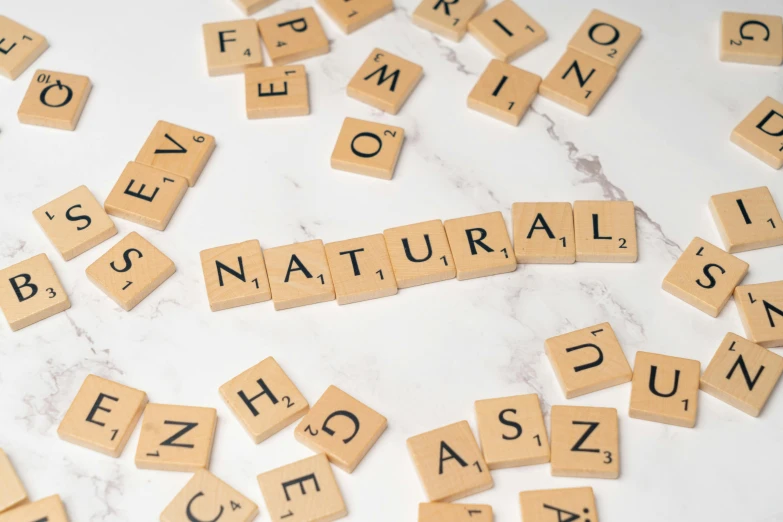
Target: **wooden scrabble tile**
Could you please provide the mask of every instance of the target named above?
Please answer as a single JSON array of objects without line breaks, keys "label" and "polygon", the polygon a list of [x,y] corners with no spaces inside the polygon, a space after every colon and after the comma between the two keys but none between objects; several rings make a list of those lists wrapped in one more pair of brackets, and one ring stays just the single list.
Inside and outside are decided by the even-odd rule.
[{"label": "wooden scrabble tile", "polygon": [[49,239],[60,253],[65,261],[72,259],[117,234],[115,225],[86,186],[82,185],[60,197],[33,211],[33,216]]},{"label": "wooden scrabble tile", "polygon": [[330,243],[325,246],[326,255],[333,280],[337,301],[339,305],[349,304],[367,300],[391,296],[397,294],[397,285],[383,234],[377,234],[371,236]]},{"label": "wooden scrabble tile", "polygon": [[495,59],[491,61],[468,96],[468,107],[504,122],[515,126],[519,123],[538,92],[538,87],[541,81],[539,76]]},{"label": "wooden scrabble tile", "polygon": [[244,19],[234,21],[205,24],[202,26],[206,55],[209,76],[218,76],[243,72],[249,66],[261,66],[263,62],[263,56],[258,28],[256,21],[252,19]]},{"label": "wooden scrabble tile", "polygon": [[444,221],[444,226],[455,262],[458,280],[463,280],[516,271],[517,265],[501,211],[490,213],[448,220]]},{"label": "wooden scrabble tile", "polygon": [[176,271],[174,263],[160,251],[136,232],[131,232],[85,270],[89,279],[126,311],[131,310],[158,287]]},{"label": "wooden scrabble tile", "polygon": [[0,484],[2,484],[2,488],[0,488],[0,513],[1,513],[27,501],[27,494],[8,457],[4,451],[0,448]]},{"label": "wooden scrabble tile", "polygon": [[619,438],[617,412],[614,408],[607,408],[576,406],[551,406],[551,471],[553,476],[570,477],[615,479],[619,477]]},{"label": "wooden scrabble tile", "polygon": [[68,518],[66,512],[59,495],[54,495],[42,499],[32,503],[25,504],[12,510],[0,514],[0,522],[68,522]]},{"label": "wooden scrabble tile", "polygon": [[630,201],[575,201],[574,206],[574,221],[576,252],[576,262],[636,262],[638,258],[638,251],[634,204]]},{"label": "wooden scrabble tile", "polygon": [[276,310],[281,310],[335,300],[335,293],[331,275],[322,240],[312,240],[306,242],[273,248],[265,250],[267,268],[274,306]]},{"label": "wooden scrabble tile", "polygon": [[569,48],[542,82],[539,87],[540,95],[578,113],[586,116],[590,115],[616,77],[616,69],[610,65],[573,49]]},{"label": "wooden scrabble tile", "polygon": [[629,416],[633,418],[691,428],[695,426],[698,406],[698,393],[700,373],[700,361],[638,351],[635,358]]},{"label": "wooden scrabble tile", "polygon": [[208,468],[210,459],[216,423],[216,409],[209,408],[150,403],[145,407],[135,460],[137,468],[174,471],[195,471]]},{"label": "wooden scrabble tile", "polygon": [[733,333],[727,333],[700,380],[700,389],[736,408],[754,417],[758,417],[777,383],[783,373],[783,357],[776,354]]},{"label": "wooden scrabble tile", "polygon": [[73,131],[77,125],[91,90],[91,83],[88,77],[39,69],[36,72],[17,112],[18,119],[21,123]]},{"label": "wooden scrabble tile", "polygon": [[486,48],[497,58],[505,62],[509,62],[526,53],[547,40],[546,30],[532,18],[512,0],[503,0],[503,1],[470,20],[468,24],[468,31]]},{"label": "wooden scrabble tile", "polygon": [[308,84],[306,69],[301,65],[252,68],[245,71],[246,112],[249,119],[272,118],[307,115],[310,113]]},{"label": "wooden scrabble tile", "polygon": [[663,280],[662,288],[669,293],[713,317],[717,317],[731,296],[735,288],[744,278],[747,273],[749,264],[697,237],[693,239],[689,245]]},{"label": "wooden scrabble tile", "polygon": [[388,229],[383,232],[398,288],[408,288],[419,285],[442,281],[456,277],[456,271],[452,254],[443,224],[439,219],[425,222]]},{"label": "wooden scrabble tile", "polygon": [[165,230],[175,211],[184,196],[188,186],[185,179],[162,170],[135,162],[129,162],[104,203],[104,207],[107,213],[158,230]]},{"label": "wooden scrabble tile", "polygon": [[325,453],[331,462],[348,473],[352,472],[387,428],[387,419],[375,411],[332,384],[300,422],[294,432],[296,439],[314,451]]},{"label": "wooden scrabble tile", "polygon": [[550,449],[544,419],[537,394],[529,394],[475,401],[475,406],[479,438],[485,460],[490,470],[546,463],[550,461]]},{"label": "wooden scrabble tile", "polygon": [[599,522],[593,490],[589,487],[543,490],[521,492],[519,496],[523,522],[553,522],[557,521],[588,522]]},{"label": "wooden scrabble tile", "polygon": [[614,331],[609,323],[604,323],[547,339],[545,343],[546,351],[564,394],[569,399],[621,384],[631,381],[632,372]]},{"label": "wooden scrabble tile", "polygon": [[517,263],[572,264],[576,259],[576,249],[575,245],[573,212],[571,203],[512,203],[512,217],[515,255]]},{"label": "wooden scrabble tile", "polygon": [[276,522],[330,522],[345,517],[348,513],[327,457],[323,454],[319,454],[258,475],[257,479],[271,519]]},{"label": "wooden scrabble tile", "polygon": [[43,36],[16,22],[0,14],[0,74],[14,81],[19,76],[48,48],[48,43]]},{"label": "wooden scrabble tile", "polygon": [[777,66],[783,64],[783,16],[765,15],[731,12],[722,12],[721,19],[720,56],[721,61]]},{"label": "wooden scrabble tile", "polygon": [[158,169],[178,176],[185,179],[190,187],[195,185],[202,172],[204,167],[215,149],[215,140],[213,136],[163,121],[158,121],[135,159],[137,163]]},{"label": "wooden scrabble tile", "polygon": [[593,9],[569,42],[569,47],[619,69],[635,46],[641,36],[641,28],[635,25],[596,9]]},{"label": "wooden scrabble tile", "polygon": [[493,522],[493,514],[492,507],[488,505],[468,504],[430,503],[420,503],[418,511],[418,522]]},{"label": "wooden scrabble tile", "polygon": [[0,306],[12,331],[16,331],[71,308],[70,301],[55,272],[46,254],[40,254],[8,267],[0,271]]},{"label": "wooden scrabble tile", "polygon": [[736,126],[731,135],[731,141],[775,169],[781,169],[783,165],[783,103],[770,97],[766,97],[750,114]]},{"label": "wooden scrabble tile", "polygon": [[408,449],[428,498],[431,502],[450,502],[492,488],[494,483],[486,463],[476,442],[470,427],[465,420],[411,437],[407,441]]},{"label": "wooden scrabble tile", "polygon": [[137,423],[148,400],[145,392],[93,375],[88,375],[59,425],[57,432],[61,439],[116,458],[120,456]]},{"label": "wooden scrabble tile", "polygon": [[258,240],[250,240],[244,242],[207,249],[199,252],[211,311],[217,311],[267,301],[272,298],[262,251]]},{"label": "wooden scrabble tile", "polygon": [[485,5],[485,0],[459,0],[450,2],[439,0],[422,0],[412,15],[412,20],[414,24],[450,40],[457,42],[461,41],[467,31],[469,22]]},{"label": "wooden scrabble tile", "polygon": [[274,65],[281,65],[328,53],[329,49],[329,42],[317,15],[313,7],[309,7],[258,20],[258,27],[263,41],[271,60]]},{"label": "wooden scrabble tile", "polygon": [[382,179],[390,180],[393,176],[404,138],[404,128],[351,118],[345,118],[336,144],[331,157],[331,168],[366,175]]},{"label": "wooden scrabble tile", "polygon": [[256,444],[260,443],[304,416],[310,408],[308,402],[272,356],[267,358],[226,383],[219,388],[221,396]]},{"label": "wooden scrabble tile", "polygon": [[[734,296],[747,337],[754,342],[766,348],[783,347],[783,281],[776,281],[767,283],[739,286],[734,290]],[[5,279],[0,275],[0,280]]]},{"label": "wooden scrabble tile", "polygon": [[210,520],[224,522],[249,522],[255,519],[258,513],[258,506],[249,499],[215,476],[205,469],[201,469],[196,471],[192,478],[165,509],[160,516],[161,522],[189,522]]},{"label": "wooden scrabble tile", "polygon": [[347,95],[389,114],[397,114],[402,106],[419,82],[423,73],[422,67],[416,64],[376,47],[347,85]]},{"label": "wooden scrabble tile", "polygon": [[759,187],[750,189],[715,195],[710,198],[709,207],[724,244],[728,252],[733,253],[776,246],[783,244],[783,221],[770,192],[767,187]]},{"label": "wooden scrabble tile", "polygon": [[393,0],[318,0],[318,4],[339,27],[345,34],[349,34],[380,18],[394,9]]},{"label": "wooden scrabble tile", "polygon": [[270,5],[276,1],[274,0],[234,0],[235,3],[245,15],[249,16],[266,7]]}]

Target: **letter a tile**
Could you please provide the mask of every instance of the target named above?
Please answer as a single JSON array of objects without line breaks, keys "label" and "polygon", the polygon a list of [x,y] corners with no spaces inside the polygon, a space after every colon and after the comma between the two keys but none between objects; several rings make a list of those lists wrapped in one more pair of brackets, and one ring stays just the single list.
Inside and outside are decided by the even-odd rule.
[{"label": "letter a tile", "polygon": [[547,34],[544,28],[534,20],[512,0],[505,0],[470,20],[468,24],[468,31],[497,58],[505,62],[510,62],[544,42],[547,38]]},{"label": "letter a tile", "polygon": [[620,473],[619,462],[619,441],[617,411],[613,408],[553,406],[551,410],[551,470],[553,476],[568,477],[617,479]]},{"label": "letter a tile", "polygon": [[313,7],[309,7],[288,12],[275,16],[258,20],[258,27],[263,41],[271,60],[274,65],[282,65],[329,53],[329,42],[317,15]]},{"label": "letter a tile", "polygon": [[347,85],[347,95],[389,114],[397,114],[422,77],[423,70],[421,66],[376,47]]},{"label": "letter a tile", "polygon": [[461,41],[467,31],[469,22],[485,5],[485,0],[458,0],[454,1],[434,0],[423,0],[413,13],[412,22],[416,25],[455,42]]},{"label": "letter a tile", "polygon": [[216,409],[210,408],[157,404],[150,403],[145,408],[135,460],[137,468],[146,469],[176,471],[195,471],[209,467],[216,422]]},{"label": "letter a tile", "polygon": [[[215,140],[213,136],[163,121],[158,121],[136,157],[135,162],[170,173],[185,179],[190,188],[195,185],[215,148]],[[163,180],[166,184],[171,182]]]},{"label": "letter a tile", "polygon": [[249,522],[255,519],[258,513],[258,505],[206,470],[201,469],[195,472],[191,479],[166,508],[160,516],[161,522],[191,522],[196,521]]},{"label": "letter a tile", "polygon": [[543,490],[521,492],[519,496],[523,522],[557,522],[561,521],[582,522],[599,522],[593,490],[589,487]]},{"label": "letter a tile", "polygon": [[319,454],[261,474],[257,478],[270,518],[274,522],[331,522],[347,516],[348,512],[326,455]]},{"label": "letter a tile", "polygon": [[247,69],[245,73],[246,111],[248,119],[276,118],[308,115],[310,112],[308,82],[305,67],[301,65],[258,67]]},{"label": "letter a tile", "polygon": [[710,198],[709,205],[712,215],[727,251],[734,253],[783,245],[783,221],[770,192],[767,187],[758,187],[750,189],[716,195]]},{"label": "letter a tile", "polygon": [[636,262],[638,258],[638,250],[634,203],[629,201],[575,201],[574,206],[574,223],[576,246],[576,261],[581,262]]},{"label": "letter a tile", "polygon": [[331,462],[348,473],[352,472],[387,428],[387,419],[361,402],[334,386],[330,386],[323,395],[302,420],[294,431],[296,439],[314,451],[325,453]]},{"label": "letter a tile", "polygon": [[275,310],[281,310],[335,300],[335,292],[322,240],[312,240],[305,242],[268,249],[264,251],[267,264],[267,268]]},{"label": "letter a tile", "polygon": [[326,253],[334,283],[337,300],[338,304],[343,305],[373,299],[391,296],[397,294],[397,286],[383,234],[377,234],[372,236],[330,243],[325,246]]},{"label": "letter a tile", "polygon": [[412,437],[407,440],[408,449],[428,498],[432,502],[450,502],[492,488],[494,483],[471,429],[466,420],[456,423]]},{"label": "letter a tile", "polygon": [[404,138],[404,128],[351,118],[345,118],[336,144],[331,157],[331,168],[388,180],[392,178],[401,149]]},{"label": "letter a tile", "polygon": [[70,308],[70,301],[63,288],[46,254],[40,254],[4,269],[0,271],[0,306],[12,331],[21,329],[66,310]]},{"label": "letter a tile", "polygon": [[59,425],[57,432],[61,439],[116,458],[120,456],[138,421],[147,402],[147,397],[145,392],[93,375],[88,375]]},{"label": "letter a tile", "polygon": [[0,514],[0,522],[69,522],[65,509],[59,496],[53,495],[29,504],[25,504],[10,511]]},{"label": "letter a tile", "polygon": [[263,62],[260,37],[256,21],[252,19],[243,19],[234,21],[205,24],[202,26],[209,76],[216,76],[240,73],[252,66],[261,66]]},{"label": "letter a tile", "polygon": [[618,69],[622,65],[641,37],[641,29],[637,26],[594,8],[569,42],[569,47],[592,57]]},{"label": "letter a tile", "polygon": [[734,290],[734,296],[747,337],[754,342],[766,348],[775,348],[783,346],[783,281],[776,281],[767,283],[739,286]]},{"label": "letter a tile", "polygon": [[21,123],[73,131],[77,126],[91,90],[91,83],[88,77],[84,76],[44,70],[37,70],[17,112],[18,119]]},{"label": "letter a tile", "polygon": [[511,125],[517,126],[537,94],[541,78],[537,75],[515,67],[498,60],[492,60],[484,71],[468,97],[468,107]]},{"label": "letter a tile", "polygon": [[699,361],[639,351],[636,355],[634,366],[629,416],[633,418],[691,428],[696,424],[700,370]]},{"label": "letter a tile", "polygon": [[539,87],[539,94],[565,107],[585,116],[589,116],[615,79],[617,73],[614,67],[578,51],[569,48],[542,82]]},{"label": "letter a tile", "polygon": [[393,0],[351,0],[349,3],[344,0],[318,0],[319,5],[340,28],[346,34],[350,34],[362,27],[380,18],[394,9]]},{"label": "letter a tile", "polygon": [[445,221],[444,225],[455,261],[458,280],[463,280],[511,272],[516,270],[517,265],[502,213],[498,212],[491,213],[449,220]]},{"label": "letter a tile", "polygon": [[0,448],[0,484],[2,484],[2,488],[0,488],[0,513],[1,513],[23,503],[27,500],[27,494],[8,457],[4,451]]},{"label": "letter a tile", "polygon": [[576,259],[576,249],[575,245],[573,211],[570,203],[512,203],[514,247],[517,263],[568,264],[574,263]]},{"label": "letter a tile", "polygon": [[731,141],[773,168],[780,170],[783,166],[783,103],[770,97],[766,97],[750,114],[736,126],[731,135]]},{"label": "letter a tile", "polygon": [[493,522],[493,514],[492,507],[488,505],[468,504],[428,503],[420,503],[418,511],[418,522]]},{"label": "letter a tile", "polygon": [[783,20],[782,16],[753,14],[733,12],[723,12],[721,16],[720,59],[725,62],[736,62],[752,64],[778,66],[783,63]]},{"label": "letter a tile", "polygon": [[420,223],[384,230],[384,236],[396,279],[398,288],[405,288],[452,279],[456,276],[454,261],[443,224],[439,219]]},{"label": "letter a tile", "polygon": [[200,256],[210,307],[213,312],[270,300],[271,292],[262,251],[258,240],[250,240],[245,242],[208,249],[200,252]]},{"label": "letter a tile", "polygon": [[0,74],[13,80],[20,76],[48,47],[48,43],[43,36],[4,16],[0,15],[0,54]]}]

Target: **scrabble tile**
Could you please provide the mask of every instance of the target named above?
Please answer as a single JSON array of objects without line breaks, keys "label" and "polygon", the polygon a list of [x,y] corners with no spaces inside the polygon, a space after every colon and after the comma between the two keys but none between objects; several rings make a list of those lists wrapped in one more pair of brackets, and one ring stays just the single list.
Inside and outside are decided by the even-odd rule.
[{"label": "scrabble tile", "polygon": [[443,224],[439,219],[420,223],[388,229],[383,232],[398,288],[408,288],[419,285],[442,281],[456,277],[456,271],[452,254]]},{"label": "scrabble tile", "polygon": [[267,358],[250,368],[221,386],[219,390],[224,401],[229,407],[256,444],[260,443],[304,416],[309,409],[308,402],[272,356]]},{"label": "scrabble tile", "polygon": [[192,478],[165,509],[162,513],[160,518],[161,522],[191,522],[195,521],[248,522],[255,520],[259,510],[255,503],[206,470],[202,469],[196,471]]},{"label": "scrabble tile", "polygon": [[129,162],[126,166],[104,203],[104,207],[107,213],[158,230],[165,230],[175,211],[184,196],[188,186],[185,179],[162,170],[135,162]]},{"label": "scrabble tile", "polygon": [[488,505],[468,504],[428,503],[420,503],[418,511],[418,522],[493,522],[493,514],[492,507]]},{"label": "scrabble tile", "polygon": [[574,206],[574,221],[576,252],[576,261],[581,262],[636,262],[638,258],[638,251],[634,204],[630,201],[575,201]]},{"label": "scrabble tile", "polygon": [[700,380],[700,389],[751,416],[758,417],[772,392],[783,373],[783,358],[775,353],[732,333],[727,333]]},{"label": "scrabble tile", "polygon": [[781,169],[783,165],[783,103],[770,97],[766,97],[750,114],[736,126],[731,135],[731,141],[775,169]]},{"label": "scrabble tile", "polygon": [[0,74],[12,80],[18,77],[48,48],[48,43],[43,36],[16,22],[0,14]]},{"label": "scrabble tile", "polygon": [[515,256],[518,263],[572,264],[576,259],[576,249],[575,245],[573,211],[570,203],[512,203],[512,216]]},{"label": "scrabble tile", "polygon": [[310,113],[308,84],[306,71],[303,65],[293,65],[258,68],[252,68],[245,71],[246,112],[249,119],[273,118],[306,115]]},{"label": "scrabble tile", "polygon": [[8,267],[0,271],[0,306],[12,331],[16,331],[71,308],[70,302],[46,254],[40,254]]},{"label": "scrabble tile", "polygon": [[318,0],[318,4],[339,27],[345,34],[349,34],[380,18],[394,9],[393,0],[351,0],[349,3],[344,0]]},{"label": "scrabble tile", "polygon": [[0,483],[3,487],[0,490],[0,513],[21,504],[27,500],[27,494],[8,457],[4,451],[0,448]]},{"label": "scrabble tile", "polygon": [[18,119],[21,123],[71,131],[75,130],[91,90],[91,83],[88,77],[38,69],[35,73],[28,89],[17,112]]},{"label": "scrabble tile", "polygon": [[467,31],[469,22],[485,5],[485,0],[459,0],[455,1],[429,0],[422,0],[412,15],[412,21],[416,25],[455,42],[461,41]]},{"label": "scrabble tile", "polygon": [[728,252],[733,253],[776,246],[783,244],[783,221],[770,192],[767,187],[759,187],[750,189],[716,195],[710,198],[709,207],[724,244]]},{"label": "scrabble tile", "polygon": [[262,66],[263,60],[260,38],[256,21],[252,19],[244,19],[234,21],[205,24],[202,26],[209,77],[240,73],[250,66]]},{"label": "scrabble tile", "polygon": [[465,420],[411,437],[407,441],[408,449],[428,498],[431,502],[450,502],[492,488],[494,484],[486,463],[476,442],[470,427]]},{"label": "scrabble tile", "polygon": [[145,392],[93,375],[88,375],[59,425],[57,432],[60,438],[66,441],[116,458],[120,456],[137,423],[148,400]]},{"label": "scrabble tile", "polygon": [[518,125],[537,93],[541,78],[537,75],[515,67],[498,60],[492,60],[484,71],[468,97],[468,107],[482,113],[514,126]]},{"label": "scrabble tile", "polygon": [[607,408],[576,406],[551,406],[551,470],[553,476],[615,479],[619,477],[619,438],[617,412],[614,408]]},{"label": "scrabble tile", "polygon": [[330,522],[345,517],[348,513],[328,460],[324,454],[319,454],[258,475],[258,482],[271,520],[275,522]]},{"label": "scrabble tile", "polygon": [[372,409],[335,386],[330,386],[297,426],[294,432],[296,439],[314,451],[325,453],[331,462],[348,473],[353,471],[387,428],[387,419]]},{"label": "scrabble tile", "polygon": [[339,305],[349,304],[367,300],[391,296],[397,294],[397,285],[383,234],[377,234],[371,236],[330,243],[325,246],[326,254],[334,284],[337,301]]},{"label": "scrabble tile", "polygon": [[422,77],[423,71],[421,66],[376,47],[347,85],[347,95],[389,114],[397,114]]},{"label": "scrabble tile", "polygon": [[697,237],[693,239],[663,280],[662,288],[669,293],[713,317],[718,316],[737,286],[747,274],[749,264]]},{"label": "scrabble tile", "polygon": [[641,28],[635,25],[596,9],[593,9],[569,42],[569,47],[616,68],[622,65],[641,37]]},{"label": "scrabble tile", "polygon": [[281,65],[328,53],[329,49],[329,42],[317,15],[312,7],[294,10],[275,16],[258,20],[258,27],[263,41],[271,60],[274,65]]},{"label": "scrabble tile", "polygon": [[510,62],[541,44],[547,39],[546,30],[532,18],[512,0],[505,0],[470,20],[468,24],[468,31],[486,48],[497,58],[505,62]]},{"label": "scrabble tile", "polygon": [[323,243],[320,239],[273,248],[265,250],[267,268],[274,306],[276,310],[281,310],[335,300],[335,292]]},{"label": "scrabble tile", "polygon": [[115,225],[86,186],[82,185],[60,197],[33,211],[33,216],[49,239],[60,253],[65,261],[70,260],[117,234]]},{"label": "scrabble tile", "polygon": [[234,0],[235,3],[245,15],[249,16],[272,4],[276,0]]},{"label": "scrabble tile", "polygon": [[736,62],[761,65],[771,65],[775,66],[783,64],[783,16],[765,15],[731,12],[722,12],[721,17],[720,60],[727,62]]},{"label": "scrabble tile", "polygon": [[258,240],[250,240],[244,242],[207,249],[199,252],[211,311],[217,311],[267,301],[272,297],[261,247]]},{"label": "scrabble tile", "polygon": [[635,358],[629,416],[633,418],[691,428],[695,426],[697,413],[700,370],[699,361],[639,351]]},{"label": "scrabble tile", "polygon": [[542,490],[521,492],[519,496],[523,522],[554,522],[558,521],[599,522],[593,490],[589,487]]},{"label": "scrabble tile", "polygon": [[458,280],[463,280],[516,271],[517,265],[502,215],[499,211],[490,213],[448,220],[444,222],[444,226],[455,262]]},{"label": "scrabble tile", "polygon": [[139,234],[132,232],[124,238],[86,269],[88,278],[126,311],[130,311],[174,273],[176,269],[172,261]]},{"label": "scrabble tile", "polygon": [[621,384],[631,382],[632,372],[614,331],[609,323],[604,323],[547,339],[545,343],[546,351],[564,394],[569,399]]},{"label": "scrabble tile", "polygon": [[185,179],[190,187],[195,185],[215,148],[215,140],[213,136],[163,121],[158,121],[137,156],[135,162],[170,173]]},{"label": "scrabble tile", "polygon": [[529,394],[475,401],[476,416],[480,442],[485,460],[490,470],[546,463],[550,461],[550,448],[543,416],[537,394]]},{"label": "scrabble tile", "polygon": [[336,144],[331,157],[331,168],[388,180],[392,179],[404,138],[404,128],[351,118],[345,118]]},{"label": "scrabble tile", "polygon": [[10,511],[6,512],[0,514],[0,522],[69,522],[65,509],[59,496],[54,495],[42,499],[32,503],[25,504]]},{"label": "scrabble tile", "polygon": [[[767,283],[739,286],[734,290],[734,296],[747,337],[754,342],[766,348],[774,348],[783,346],[783,281],[776,281]],[[0,275],[0,280],[4,279]]]},{"label": "scrabble tile", "polygon": [[145,407],[135,460],[137,468],[174,471],[189,471],[194,472],[200,469],[208,469],[216,424],[216,409],[209,408],[150,403]]},{"label": "scrabble tile", "polygon": [[539,87],[540,95],[580,114],[587,116],[591,114],[595,107],[613,82],[616,76],[615,68],[587,55],[573,49],[569,48],[542,82]]}]

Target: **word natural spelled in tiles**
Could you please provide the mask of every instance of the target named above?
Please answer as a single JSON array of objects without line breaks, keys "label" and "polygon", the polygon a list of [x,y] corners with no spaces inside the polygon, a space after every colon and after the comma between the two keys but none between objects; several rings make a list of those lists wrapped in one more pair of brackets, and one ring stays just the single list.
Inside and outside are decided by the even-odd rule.
[{"label": "word natural spelled in tiles", "polygon": [[468,96],[468,107],[482,113],[514,126],[518,125],[535,97],[541,80],[539,76],[495,59],[491,61]]},{"label": "word natural spelled in tiles", "polygon": [[618,68],[622,65],[641,37],[641,28],[594,8],[569,42],[569,47],[614,67]]},{"label": "word natural spelled in tiles", "polygon": [[468,22],[468,30],[475,38],[497,58],[505,62],[510,62],[544,42],[547,38],[547,34],[544,28],[533,19],[512,0],[503,0],[502,2],[473,18]]},{"label": "word natural spelled in tiles", "polygon": [[393,176],[404,138],[404,128],[351,118],[345,118],[331,157],[331,168],[383,179],[390,180]]},{"label": "word natural spelled in tiles", "polygon": [[611,65],[574,49],[569,48],[541,83],[539,89],[540,95],[580,114],[587,116],[591,114],[616,77],[616,69]]},{"label": "word natural spelled in tiles", "polygon": [[754,342],[766,348],[774,348],[783,346],[783,281],[776,281],[767,283],[739,286],[734,290],[734,296],[747,337]]},{"label": "word natural spelled in tiles", "polygon": [[345,34],[350,34],[364,26],[380,18],[394,9],[393,0],[352,0],[348,2],[344,0],[318,0],[318,3],[328,15],[340,28]]},{"label": "word natural spelled in tiles", "polygon": [[700,361],[638,351],[635,358],[629,414],[633,418],[691,428],[696,424],[700,370]]},{"label": "word natural spelled in tiles", "polygon": [[12,510],[0,514],[0,522],[69,522],[63,503],[58,495],[53,495],[32,503],[24,504]]},{"label": "word natural spelled in tiles", "polygon": [[416,64],[381,49],[375,48],[348,84],[347,89],[348,96],[374,107],[389,114],[397,114],[402,106],[419,82],[423,73],[422,67]]},{"label": "word natural spelled in tiles", "polygon": [[262,9],[270,5],[276,1],[274,0],[234,0],[235,6],[236,4],[245,15],[249,16]]},{"label": "word natural spelled in tiles", "polygon": [[468,23],[485,5],[485,0],[459,0],[455,1],[433,0],[422,0],[412,15],[412,20],[414,24],[450,40],[457,42],[461,41],[468,29]]},{"label": "word natural spelled in tiles", "polygon": [[309,115],[310,111],[308,82],[305,67],[301,65],[286,66],[256,67],[245,70],[246,115],[250,119],[272,118]]},{"label": "word natural spelled in tiles", "polygon": [[48,43],[43,36],[20,24],[0,14],[0,74],[12,80],[18,78],[48,47]]},{"label": "word natural spelled in tiles", "polygon": [[635,215],[635,207],[632,201],[576,201],[573,208],[576,251],[576,260],[580,262],[636,262],[638,255],[637,237]]},{"label": "word natural spelled in tiles", "polygon": [[91,83],[88,77],[45,70],[37,70],[17,112],[20,123],[73,131],[76,127],[81,116],[91,90]]},{"label": "word natural spelled in tiles", "polygon": [[764,186],[750,189],[716,195],[710,198],[709,207],[724,244],[728,252],[733,253],[783,245],[783,220],[768,188]]},{"label": "word natural spelled in tiles", "polygon": [[493,514],[492,507],[488,505],[468,504],[430,503],[420,503],[418,510],[418,522],[493,522]]},{"label": "word natural spelled in tiles", "polygon": [[250,240],[244,242],[207,249],[199,252],[211,311],[218,311],[270,300],[272,296],[261,246],[258,240]]},{"label": "word natural spelled in tiles", "polygon": [[325,250],[333,281],[337,301],[339,305],[349,304],[367,300],[391,296],[397,294],[397,286],[383,234],[376,234],[371,236],[330,243],[325,246]]},{"label": "word natural spelled in tiles", "polygon": [[736,126],[731,135],[731,141],[775,169],[781,169],[783,165],[783,103],[770,97],[766,97],[750,114]]},{"label": "word natural spelled in tiles", "polygon": [[551,412],[551,468],[553,476],[615,479],[619,477],[619,439],[617,411],[613,408],[553,406]]},{"label": "word natural spelled in tiles", "polygon": [[569,264],[576,262],[576,253],[573,212],[571,203],[512,203],[512,216],[515,256],[518,263]]},{"label": "word natural spelled in tiles", "polygon": [[2,484],[2,488],[0,488],[0,513],[15,507],[23,503],[27,500],[27,495],[22,483],[15,471],[10,459],[4,451],[0,448],[0,484]]},{"label": "word natural spelled in tiles", "polygon": [[723,12],[721,16],[720,59],[726,62],[736,62],[752,64],[777,66],[783,64],[783,17],[779,16],[729,12]]},{"label": "word natural spelled in tiles", "polygon": [[265,250],[268,276],[272,292],[272,298],[276,311],[334,300],[335,293],[324,246],[322,240],[312,240],[301,243],[273,248]]},{"label": "word natural spelled in tiles", "polygon": [[521,492],[519,496],[523,522],[560,522],[564,521],[579,522],[599,522],[593,490],[589,487],[576,488],[543,490]]},{"label": "word natural spelled in tiles", "polygon": [[136,157],[135,162],[172,174],[184,179],[189,187],[194,187],[216,146],[214,136],[163,121],[158,121]]},{"label": "word natural spelled in tiles", "polygon": [[444,226],[455,262],[458,280],[463,280],[511,272],[516,270],[517,265],[502,214],[498,211],[490,213],[448,220],[444,222]]},{"label": "word natural spelled in tiles", "polygon": [[255,519],[258,513],[258,505],[206,470],[202,469],[196,471],[191,479],[164,510],[160,517],[161,522],[191,522],[196,521],[249,522]]},{"label": "word natural spelled in tiles", "polygon": [[281,65],[328,53],[329,49],[329,43],[315,10],[311,7],[287,12],[276,16],[258,20],[258,27],[263,41],[273,65]]},{"label": "word natural spelled in tiles", "polygon": [[409,288],[414,286],[442,281],[456,277],[456,271],[452,254],[443,224],[439,219],[425,222],[388,229],[383,232],[389,254],[392,264],[398,288]]},{"label": "word natural spelled in tiles", "polygon": [[70,301],[46,254],[40,254],[6,268],[0,271],[0,307],[13,332],[71,308]]},{"label": "word natural spelled in tiles", "polygon": [[251,19],[244,19],[235,21],[203,24],[203,33],[209,76],[216,76],[239,73],[251,66],[262,66],[263,60],[260,38],[256,21]]}]

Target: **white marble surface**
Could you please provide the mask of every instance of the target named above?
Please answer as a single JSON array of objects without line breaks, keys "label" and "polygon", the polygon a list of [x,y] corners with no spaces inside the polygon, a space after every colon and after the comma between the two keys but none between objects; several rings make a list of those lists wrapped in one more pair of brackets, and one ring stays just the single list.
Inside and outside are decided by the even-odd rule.
[{"label": "white marble surface", "polygon": [[[85,376],[91,372],[145,390],[152,401],[216,407],[219,417],[211,470],[262,506],[259,520],[270,520],[254,478],[259,473],[310,455],[288,429],[256,447],[217,395],[218,386],[266,356],[274,355],[312,404],[331,383],[339,386],[389,417],[389,428],[353,475],[335,471],[353,521],[412,521],[424,496],[404,443],[409,436],[466,418],[474,427],[473,400],[535,391],[546,407],[566,403],[543,351],[544,338],[610,320],[631,362],[639,349],[699,359],[704,368],[727,331],[743,333],[734,302],[715,320],[662,292],[660,282],[681,250],[696,235],[720,244],[706,205],[710,194],[767,184],[783,206],[782,176],[729,142],[730,131],[765,95],[783,99],[783,68],[729,64],[717,61],[718,18],[723,9],[782,14],[780,0],[520,2],[549,32],[549,40],[514,64],[545,76],[591,7],[598,7],[642,26],[644,36],[593,115],[586,119],[539,97],[517,129],[466,109],[466,96],[491,56],[470,36],[454,45],[413,26],[409,18],[417,0],[396,0],[397,10],[347,38],[318,10],[332,43],[332,53],[307,61],[313,114],[300,118],[250,122],[245,118],[242,76],[207,78],[200,24],[242,17],[230,0],[41,1],[5,0],[0,11],[44,34],[52,46],[33,66],[89,75],[95,85],[76,133],[19,125],[15,114],[34,68],[14,82],[0,78],[0,267],[43,252],[49,255],[74,304],[67,312],[16,333],[0,325],[0,445],[11,455],[33,499],[60,493],[74,522],[155,520],[190,475],[136,469],[133,460],[139,428],[117,461],[59,440],[55,428]],[[515,273],[464,282],[450,281],[401,291],[396,297],[342,307],[333,302],[281,312],[266,303],[215,313],[209,311],[197,252],[206,248],[257,237],[265,248],[315,238],[330,241],[377,233],[390,226],[502,210],[508,223],[513,201],[631,199],[637,206],[640,261],[631,265],[520,266]],[[758,420],[701,393],[697,428],[692,430],[628,419],[629,384],[568,401],[572,404],[616,407],[620,415],[622,474],[619,480],[552,479],[547,465],[493,472],[495,487],[466,501],[492,504],[498,522],[520,520],[517,495],[520,490],[593,485],[602,521],[783,521],[779,476],[783,457],[783,389],[778,389]],[[119,236],[65,264],[31,217],[31,210],[83,183],[102,201],[159,118],[214,134],[219,145],[196,187],[191,189],[163,234],[117,218]],[[177,273],[129,314],[121,309],[85,278],[85,267],[133,229],[142,233],[175,261]],[[404,126],[407,137],[393,182],[330,170],[328,158],[345,115]],[[345,96],[346,83],[375,45],[422,64],[426,75],[398,116],[388,116]],[[748,284],[781,279],[780,248],[739,254],[751,264]],[[255,18],[313,4],[310,0],[280,0]]]}]

